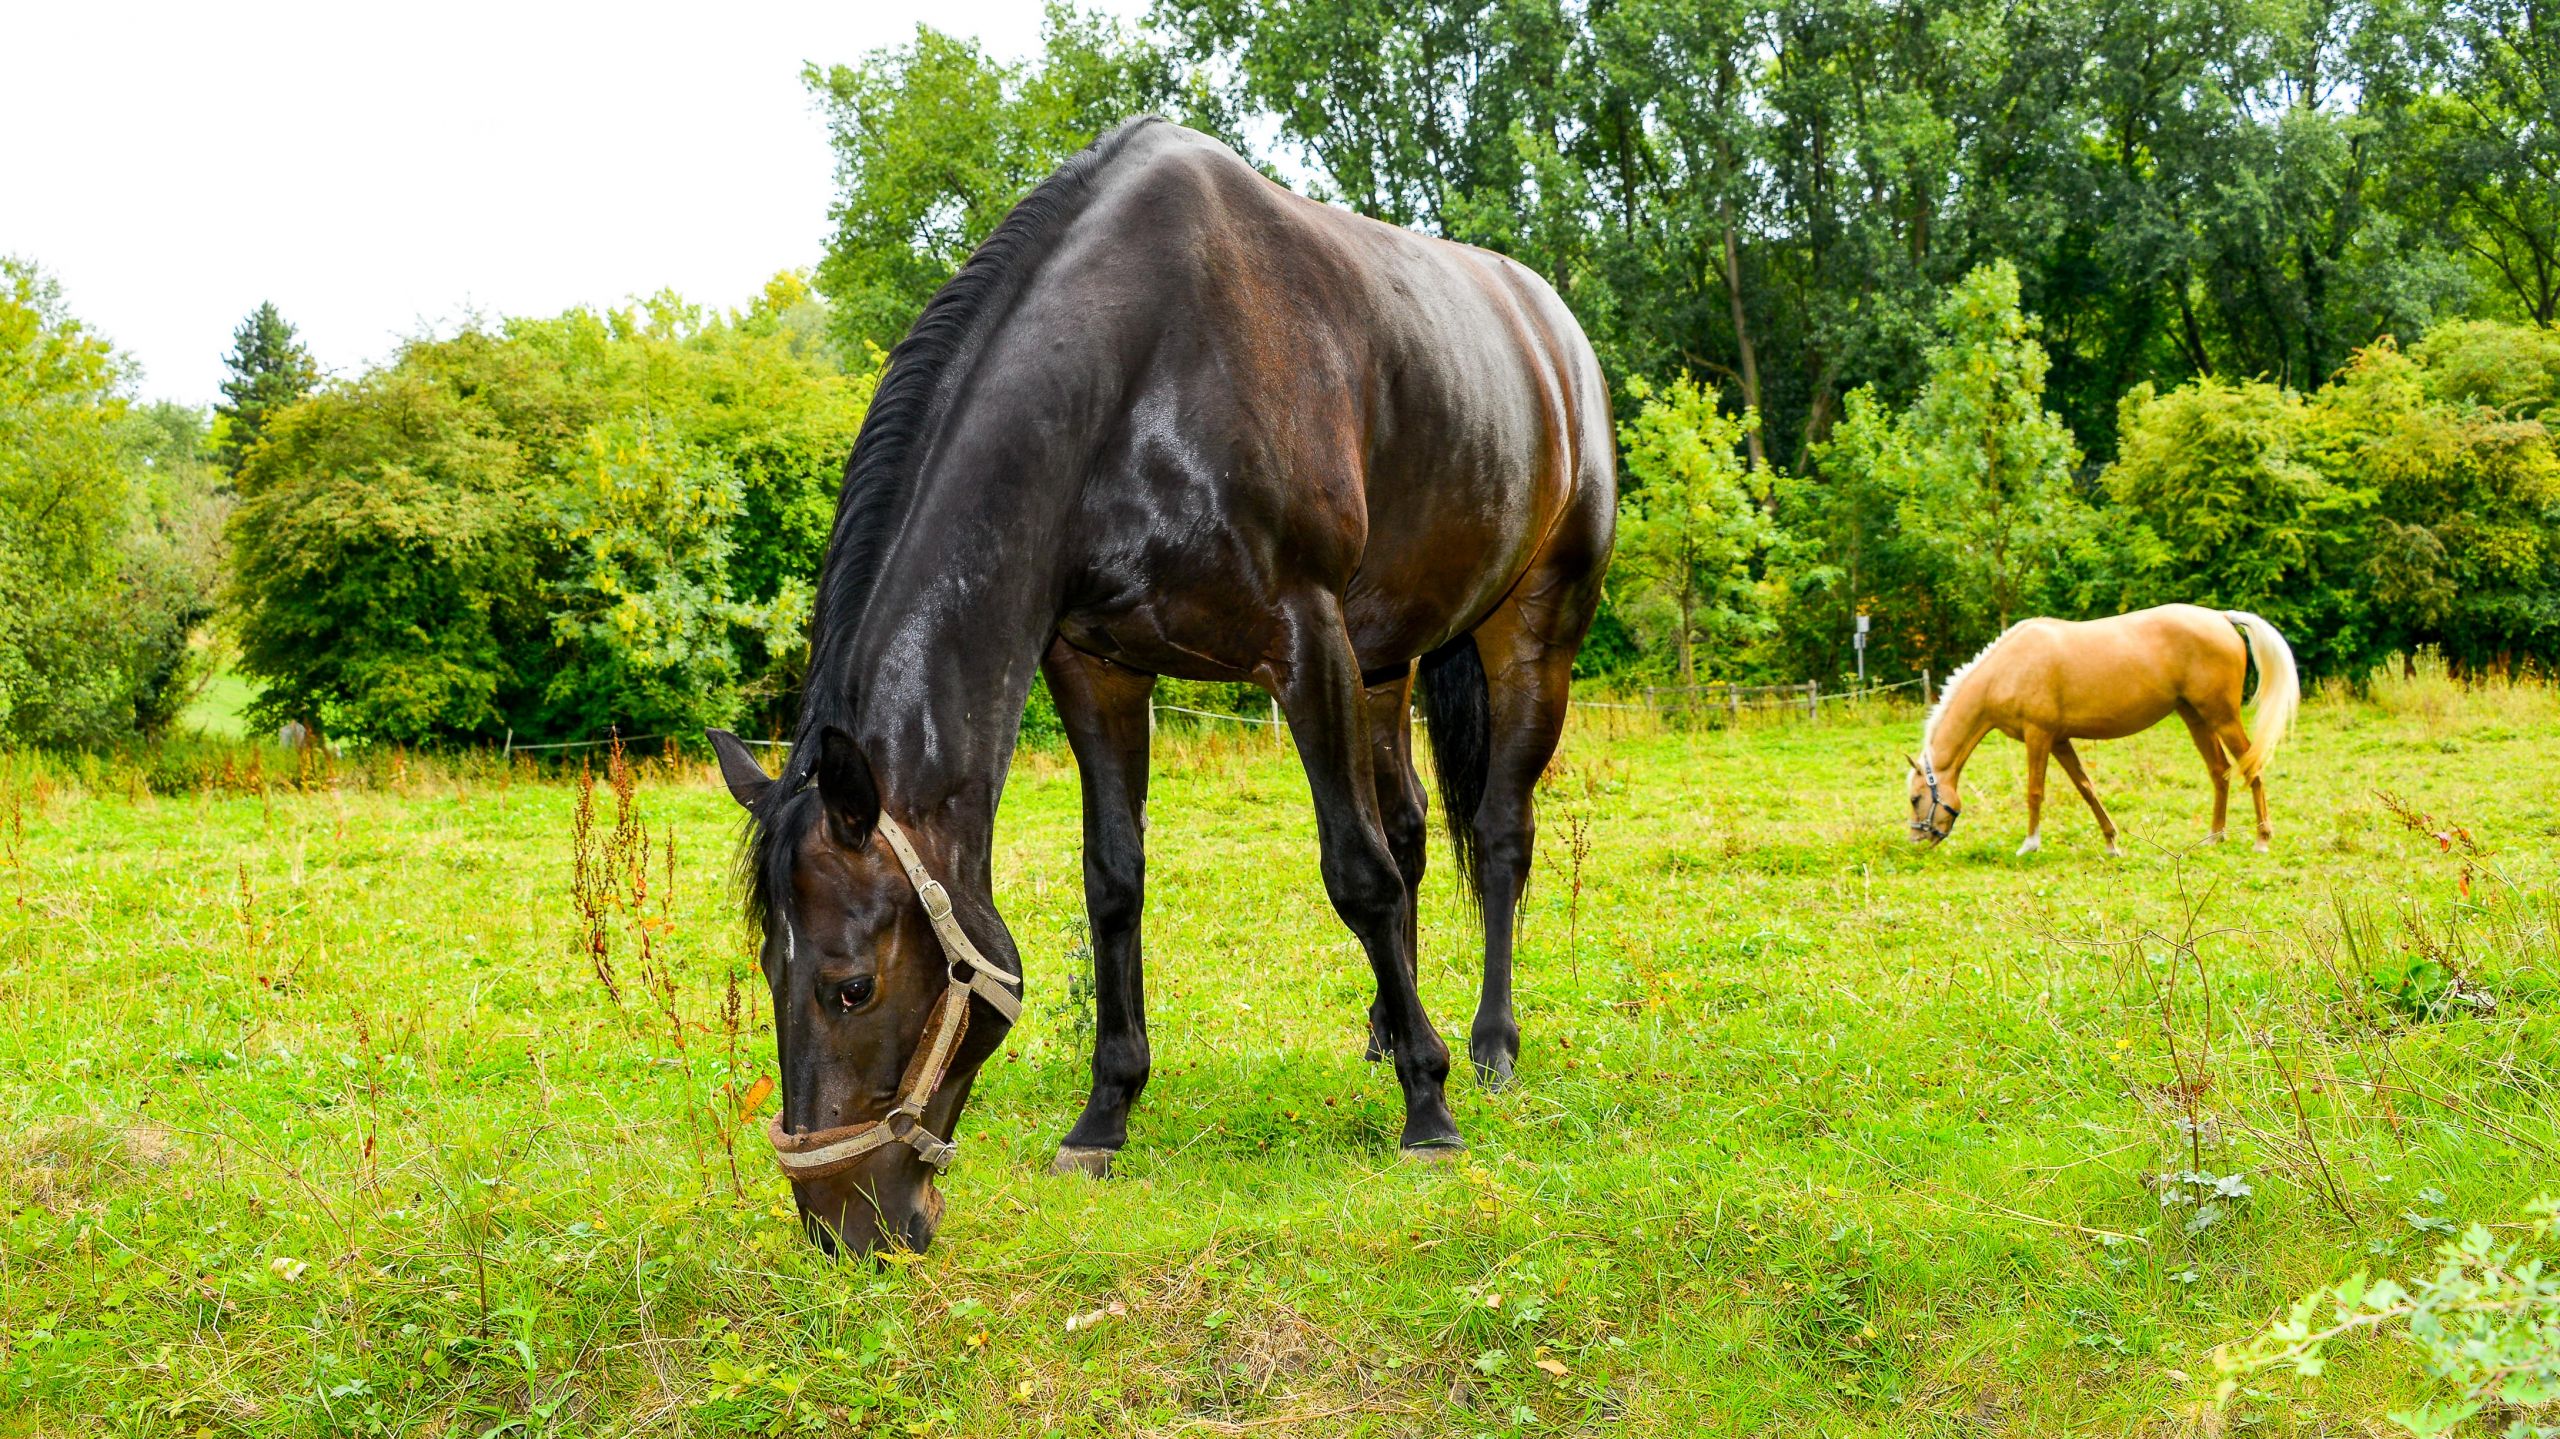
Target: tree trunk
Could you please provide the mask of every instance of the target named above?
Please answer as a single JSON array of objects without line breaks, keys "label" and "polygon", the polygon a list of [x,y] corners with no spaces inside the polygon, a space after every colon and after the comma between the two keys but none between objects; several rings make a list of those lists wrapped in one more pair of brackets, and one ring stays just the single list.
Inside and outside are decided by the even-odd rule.
[{"label": "tree trunk", "polygon": [[[1728,198],[1722,205],[1724,224],[1722,243],[1726,285],[1740,362],[1744,404],[1763,420],[1766,413],[1762,406],[1756,350],[1750,335],[1739,272],[1738,247],[1731,204]],[[1767,461],[1759,426],[1755,424],[1745,433],[1752,472],[1756,477],[1766,472]]]}]

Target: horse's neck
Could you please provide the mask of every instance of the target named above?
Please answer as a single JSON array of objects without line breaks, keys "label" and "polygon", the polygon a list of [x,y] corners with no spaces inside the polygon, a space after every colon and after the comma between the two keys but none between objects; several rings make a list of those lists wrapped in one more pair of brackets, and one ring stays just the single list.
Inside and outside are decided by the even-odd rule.
[{"label": "horse's neck", "polygon": [[1991,727],[1980,698],[1981,688],[1978,674],[1969,673],[1946,695],[1925,743],[1932,769],[1943,779],[1952,783]]},{"label": "horse's neck", "polygon": [[994,813],[1039,661],[1056,625],[1070,486],[1012,478],[1000,484],[942,484],[921,488],[871,587],[850,651],[855,737],[863,746],[886,801],[936,834],[960,878],[983,888]]}]

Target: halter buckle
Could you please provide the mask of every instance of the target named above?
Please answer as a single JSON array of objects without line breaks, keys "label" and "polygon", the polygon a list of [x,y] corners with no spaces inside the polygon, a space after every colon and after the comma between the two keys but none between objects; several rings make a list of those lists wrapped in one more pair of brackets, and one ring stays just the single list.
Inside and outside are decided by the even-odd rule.
[{"label": "halter buckle", "polygon": [[949,919],[954,911],[948,893],[938,880],[927,877],[913,887],[931,922],[939,924]]}]

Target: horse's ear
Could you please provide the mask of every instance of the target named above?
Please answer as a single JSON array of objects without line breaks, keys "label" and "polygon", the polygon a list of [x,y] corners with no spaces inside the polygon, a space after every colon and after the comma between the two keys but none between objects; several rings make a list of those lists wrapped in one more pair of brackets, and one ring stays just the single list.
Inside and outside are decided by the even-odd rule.
[{"label": "horse's ear", "polygon": [[1921,773],[1921,768],[1916,758],[1906,755],[1906,762],[1913,773]]},{"label": "horse's ear", "polygon": [[731,731],[713,728],[705,730],[705,736],[714,751],[724,782],[732,795],[743,807],[754,808],[774,783],[744,744]]},{"label": "horse's ear", "polygon": [[827,726],[821,733],[815,774],[834,841],[848,850],[866,845],[880,813],[879,796],[870,763],[851,736],[834,726]]}]

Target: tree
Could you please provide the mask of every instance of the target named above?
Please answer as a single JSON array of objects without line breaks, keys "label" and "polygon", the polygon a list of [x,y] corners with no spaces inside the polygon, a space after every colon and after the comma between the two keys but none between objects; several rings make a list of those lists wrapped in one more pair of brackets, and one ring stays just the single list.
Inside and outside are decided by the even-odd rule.
[{"label": "tree", "polygon": [[2042,404],[2049,359],[2034,337],[2037,323],[2020,310],[2018,272],[2005,260],[1976,270],[1959,283],[1943,305],[1938,323],[1945,338],[1928,353],[1929,378],[1902,424],[1908,464],[1897,519],[1950,587],[1970,594],[1987,623],[1979,626],[1988,638],[2028,614],[2054,607],[2057,562],[2085,529],[2085,512],[2071,489],[2080,453],[2068,428]]},{"label": "tree", "polygon": [[1790,486],[1780,512],[1791,529],[1829,542],[1789,567],[1789,626],[1805,637],[1793,647],[1806,654],[1835,655],[1855,612],[1877,616],[1877,661],[1896,667],[1946,669],[2028,614],[2079,612],[2073,579],[2090,560],[2093,520],[2073,487],[2080,452],[2066,424],[2042,406],[2048,359],[2019,303],[2019,275],[2005,262],[1977,268],[1942,304],[1919,393],[1907,411],[1893,412],[1870,386],[1850,393],[1841,424],[1813,454],[1822,484]]},{"label": "tree", "polygon": [[1768,628],[1753,571],[1776,533],[1749,486],[1739,448],[1758,417],[1720,414],[1714,394],[1684,374],[1657,392],[1640,378],[1629,382],[1638,413],[1620,426],[1621,463],[1628,481],[1609,581],[1621,616],[1659,653],[1667,641],[1680,683],[1696,684],[1700,645],[1722,653],[1728,675],[1741,648]]},{"label": "tree", "polygon": [[2539,0],[2445,0],[2429,42],[2441,55],[2444,86],[2423,101],[2423,173],[2432,177],[2432,196],[2473,263],[2518,316],[2546,330],[2560,322],[2560,17]]},{"label": "tree", "polygon": [[128,364],[69,312],[55,283],[27,262],[0,257],[0,740],[48,744],[100,745],[165,725],[186,692],[188,631],[207,614],[215,503],[199,454],[200,423],[192,412],[162,406],[136,413],[125,392]]},{"label": "tree", "polygon": [[831,211],[836,228],[816,273],[817,288],[831,302],[838,350],[851,361],[894,345],[929,298],[1027,191],[1078,149],[1124,118],[1173,105],[1178,85],[1168,58],[1107,17],[1082,18],[1070,5],[1052,4],[1047,13],[1043,60],[1019,67],[990,58],[975,42],[920,25],[910,45],[871,52],[855,64],[804,68],[803,81],[825,113],[836,160],[838,198]]},{"label": "tree", "polygon": [[230,376],[220,385],[226,401],[215,408],[225,422],[217,461],[226,473],[237,476],[249,451],[265,438],[270,417],[277,409],[301,399],[315,388],[321,378],[316,364],[272,302],[262,303],[234,331],[232,352],[225,359]]}]

